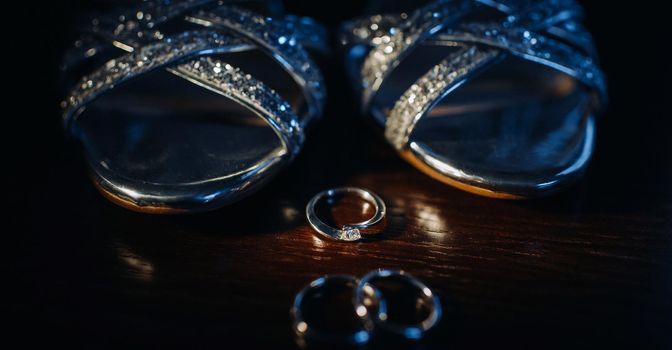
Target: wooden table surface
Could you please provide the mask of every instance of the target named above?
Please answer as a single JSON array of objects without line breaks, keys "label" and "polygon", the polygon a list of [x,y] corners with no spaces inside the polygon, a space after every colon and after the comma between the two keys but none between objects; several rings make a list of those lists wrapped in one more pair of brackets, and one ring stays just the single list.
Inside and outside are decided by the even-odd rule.
[{"label": "wooden table surface", "polygon": [[[672,146],[662,110],[665,91],[654,83],[660,78],[649,74],[618,80],[627,60],[609,60],[621,48],[616,40],[604,39],[600,48],[610,83],[611,103],[607,115],[599,121],[596,153],[586,177],[568,192],[542,200],[517,202],[482,198],[449,187],[427,177],[398,158],[376,130],[358,113],[337,58],[326,67],[330,96],[325,120],[311,130],[302,155],[266,188],[244,201],[211,213],[185,216],[158,216],[133,213],[107,202],[91,185],[77,147],[62,141],[55,129],[42,156],[44,167],[31,189],[29,248],[15,264],[18,278],[28,289],[12,306],[18,325],[40,332],[24,341],[44,340],[89,348],[111,347],[254,348],[295,348],[288,311],[294,295],[305,284],[322,274],[341,273],[361,275],[374,268],[406,269],[437,290],[446,311],[438,330],[420,346],[429,349],[499,347],[543,348],[556,347],[607,347],[668,348],[672,347]],[[316,191],[343,185],[367,187],[382,196],[389,208],[381,240],[351,244],[318,240],[304,219],[305,204]],[[334,216],[358,216],[348,205],[337,206]],[[610,28],[592,27],[597,38],[608,37]]]}]

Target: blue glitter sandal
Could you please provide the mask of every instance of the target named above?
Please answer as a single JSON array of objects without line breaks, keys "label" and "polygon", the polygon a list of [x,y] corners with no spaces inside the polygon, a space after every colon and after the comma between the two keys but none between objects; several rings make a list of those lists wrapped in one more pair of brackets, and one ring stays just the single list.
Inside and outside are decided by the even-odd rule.
[{"label": "blue glitter sandal", "polygon": [[[404,159],[430,176],[455,187],[489,197],[516,199],[544,196],[564,188],[577,180],[586,168],[592,152],[595,132],[595,116],[606,102],[606,91],[603,75],[596,63],[596,56],[591,37],[580,23],[582,9],[574,0],[457,0],[438,0],[416,10],[389,15],[376,15],[344,23],[340,38],[351,77],[362,99],[362,106],[384,130],[385,138]],[[391,9],[380,9],[388,14]]]},{"label": "blue glitter sandal", "polygon": [[97,19],[67,55],[63,68],[65,77],[83,77],[76,80],[63,104],[65,129],[82,144],[96,187],[112,201],[132,210],[155,213],[180,213],[215,209],[249,195],[290,162],[302,147],[305,128],[322,114],[326,91],[321,72],[305,49],[326,50],[326,31],[311,19],[292,16],[264,16],[240,7],[202,0],[171,2],[145,2],[141,7],[115,15]]}]

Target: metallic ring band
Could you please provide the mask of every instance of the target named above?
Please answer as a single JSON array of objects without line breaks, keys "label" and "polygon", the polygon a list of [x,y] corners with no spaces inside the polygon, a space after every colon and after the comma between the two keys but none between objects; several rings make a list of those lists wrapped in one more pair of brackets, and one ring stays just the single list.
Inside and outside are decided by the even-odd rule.
[{"label": "metallic ring band", "polygon": [[[401,270],[380,269],[371,272],[366,275],[360,280],[356,290],[354,300],[357,313],[366,323],[372,323],[375,327],[401,336],[410,340],[418,340],[422,338],[426,332],[430,330],[436,326],[440,320],[442,315],[442,310],[439,298],[433,291],[422,282],[411,275]],[[372,283],[374,281],[387,278],[397,278],[420,291],[423,297],[427,299],[430,310],[428,317],[424,320],[416,324],[406,325],[393,323],[387,320],[387,307],[384,295]],[[378,308],[376,312],[372,314],[365,301],[366,295],[372,295],[378,299]]]},{"label": "metallic ring band", "polygon": [[[371,329],[369,324],[363,322],[362,326],[351,334],[343,336],[336,335],[316,330],[307,323],[303,316],[303,303],[306,298],[312,294],[334,285],[343,285],[348,286],[355,290],[359,282],[354,276],[346,275],[327,275],[316,279],[303,288],[295,297],[292,307],[290,311],[292,319],[292,327],[297,336],[310,340],[317,340],[326,341],[330,343],[345,343],[353,345],[363,345],[367,343],[371,336]],[[377,294],[370,297],[376,298]]]},{"label": "metallic ring band", "polygon": [[[309,202],[306,207],[306,215],[309,223],[313,229],[325,237],[339,241],[359,241],[362,237],[359,229],[369,227],[377,223],[383,219],[386,214],[386,206],[382,199],[377,195],[367,190],[353,187],[343,187],[323,191],[314,196]],[[372,203],[376,212],[373,217],[362,222],[343,225],[342,229],[337,229],[330,226],[319,219],[315,211],[315,207],[318,202],[324,198],[328,198],[345,193],[353,193]]]}]

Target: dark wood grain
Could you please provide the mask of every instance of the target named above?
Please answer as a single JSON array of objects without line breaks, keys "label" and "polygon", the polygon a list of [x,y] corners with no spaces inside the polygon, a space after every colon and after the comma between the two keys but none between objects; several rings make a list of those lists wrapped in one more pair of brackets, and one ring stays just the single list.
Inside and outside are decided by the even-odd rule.
[{"label": "dark wood grain", "polygon": [[[610,27],[593,26],[610,80],[612,101],[608,113],[599,123],[597,150],[587,176],[568,192],[543,200],[516,202],[483,198],[456,190],[431,179],[400,160],[372,126],[359,115],[337,58],[326,61],[330,98],[325,119],[311,130],[302,155],[265,189],[242,202],[212,213],[183,216],[154,216],[129,212],[105,200],[91,185],[77,147],[52,136],[40,152],[43,168],[31,176],[38,178],[31,186],[29,250],[14,264],[18,279],[28,290],[11,305],[16,324],[30,333],[25,342],[65,343],[77,347],[287,348],[294,348],[288,313],[293,297],[302,286],[320,275],[334,273],[363,274],[372,269],[385,267],[408,270],[437,290],[446,309],[439,329],[421,346],[432,349],[498,347],[542,348],[563,347],[672,348],[672,156],[662,101],[665,91],[655,84],[655,75],[643,75],[619,81],[619,74],[629,65],[610,57],[621,51],[618,42],[608,40]],[[380,239],[351,245],[321,240],[315,236],[303,217],[305,204],[318,190],[343,185],[367,187],[382,196],[389,208]],[[333,210],[336,218],[363,216],[348,199]]]}]

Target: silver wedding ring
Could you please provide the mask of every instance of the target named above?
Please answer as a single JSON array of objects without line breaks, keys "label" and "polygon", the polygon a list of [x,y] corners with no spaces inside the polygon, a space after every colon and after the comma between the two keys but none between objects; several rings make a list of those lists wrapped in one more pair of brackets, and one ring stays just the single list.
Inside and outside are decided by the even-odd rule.
[{"label": "silver wedding ring", "polygon": [[[347,241],[351,242],[361,240],[362,236],[359,230],[374,225],[382,220],[386,213],[386,207],[384,202],[379,196],[368,190],[354,187],[342,187],[323,191],[314,196],[307,205],[306,210],[307,220],[314,230],[321,234],[324,237],[339,241]],[[329,226],[318,217],[315,211],[316,204],[321,200],[330,198],[347,193],[355,194],[374,205],[375,212],[374,216],[362,222],[343,225],[340,229]]]},{"label": "silver wedding ring", "polygon": [[362,323],[360,327],[350,334],[344,335],[337,335],[315,329],[308,324],[303,315],[304,303],[306,298],[321,294],[328,288],[332,288],[339,285],[349,287],[354,290],[357,288],[359,281],[356,277],[349,275],[325,275],[314,280],[304,287],[295,297],[293,305],[290,311],[293,322],[292,327],[295,333],[301,340],[314,341],[320,341],[335,344],[363,345],[367,343],[371,336],[371,329],[370,325],[366,323]]},{"label": "silver wedding ring", "polygon": [[[366,275],[360,280],[355,292],[355,296],[354,301],[358,316],[362,318],[366,324],[373,324],[375,327],[410,340],[418,340],[422,338],[426,332],[435,327],[438,323],[441,317],[442,311],[440,302],[438,296],[426,285],[406,272],[401,270],[378,269],[371,272]],[[416,324],[401,324],[392,322],[388,320],[387,309],[387,303],[383,295],[379,292],[373,292],[377,290],[373,283],[385,278],[392,278],[410,286],[419,291],[424,303],[429,309],[428,317]],[[370,300],[378,295],[380,296],[377,301],[377,309],[373,310],[368,306],[375,303]]]},{"label": "silver wedding ring", "polygon": [[[368,343],[376,330],[395,335],[407,340],[416,341],[422,339],[424,335],[438,324],[442,315],[442,308],[438,296],[425,284],[406,272],[401,270],[378,269],[367,274],[360,280],[350,275],[325,275],[314,280],[307,285],[296,295],[290,312],[292,317],[292,327],[301,342],[319,341],[333,344],[346,344],[362,346]],[[304,302],[307,297],[323,296],[326,289],[344,285],[353,289],[353,303],[354,311],[361,322],[359,327],[353,332],[346,334],[335,334],[313,328],[304,317]],[[422,299],[422,304],[428,308],[428,316],[423,320],[417,323],[402,324],[390,321],[387,314],[388,306],[385,296],[374,284],[378,281],[389,278],[394,279],[419,291]]]}]

